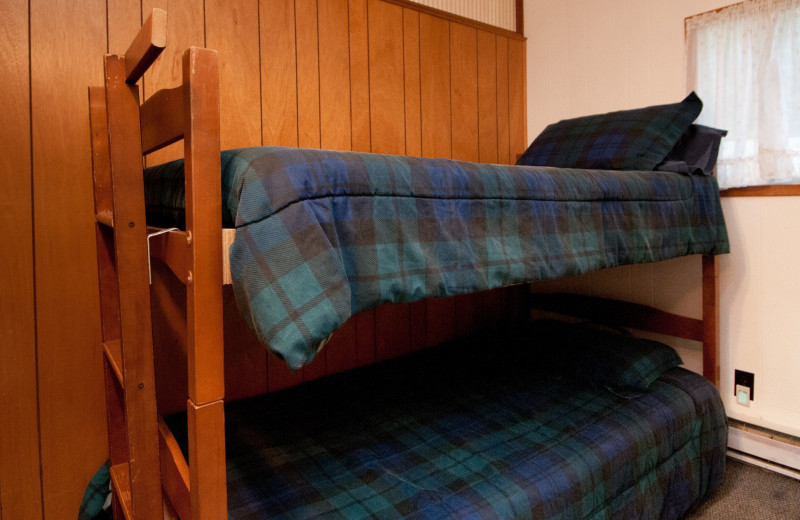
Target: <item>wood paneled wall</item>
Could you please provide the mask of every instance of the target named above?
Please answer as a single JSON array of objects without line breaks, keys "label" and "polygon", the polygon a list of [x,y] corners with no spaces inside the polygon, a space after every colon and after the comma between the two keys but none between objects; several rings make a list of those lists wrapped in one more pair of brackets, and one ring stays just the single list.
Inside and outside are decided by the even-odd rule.
[{"label": "wood paneled wall", "polygon": [[[204,45],[220,51],[222,147],[270,144],[445,157],[490,162],[511,162],[525,147],[525,41],[514,34],[463,25],[443,17],[376,0],[95,0],[70,2],[3,0],[2,37],[5,50],[0,88],[5,113],[0,142],[5,189],[0,196],[0,218],[15,247],[0,251],[0,274],[3,290],[0,305],[0,520],[74,518],[87,482],[107,455],[99,332],[87,98],[87,86],[101,84],[103,53],[123,53],[147,13],[155,6],[169,10],[169,47],[143,84],[143,96],[178,82],[180,56],[188,45]],[[512,310],[519,291],[510,290],[458,298],[389,306],[354,317],[336,334],[316,363],[293,375],[261,350],[244,347],[226,352],[231,362],[255,366],[264,377],[249,379],[226,373],[231,396],[241,396],[334,372],[454,337],[481,322],[497,321]],[[147,159],[158,163],[181,154],[175,145]],[[226,306],[235,307],[231,293],[226,293]],[[225,341],[236,343],[233,332]]]}]

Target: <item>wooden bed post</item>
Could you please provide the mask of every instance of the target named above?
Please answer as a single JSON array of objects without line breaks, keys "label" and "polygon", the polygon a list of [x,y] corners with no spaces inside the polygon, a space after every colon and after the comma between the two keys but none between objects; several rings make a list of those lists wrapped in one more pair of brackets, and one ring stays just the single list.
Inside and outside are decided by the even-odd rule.
[{"label": "wooden bed post", "polygon": [[217,51],[192,46],[183,55],[183,81],[186,212],[187,239],[190,243],[189,264],[189,280],[187,284],[187,320],[188,387],[189,464],[192,519],[227,518],[227,495],[223,401],[224,395],[222,265],[222,217],[220,165],[219,77]]},{"label": "wooden bed post", "polygon": [[704,255],[702,262],[703,298],[703,375],[710,381],[719,388],[720,382],[720,321],[719,270],[719,262],[716,256]]}]

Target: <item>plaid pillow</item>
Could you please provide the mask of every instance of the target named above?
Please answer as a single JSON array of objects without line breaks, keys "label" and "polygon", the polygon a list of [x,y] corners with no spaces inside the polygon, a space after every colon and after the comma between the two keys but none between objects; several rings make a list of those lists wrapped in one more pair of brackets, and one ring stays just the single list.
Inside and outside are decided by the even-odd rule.
[{"label": "plaid pillow", "polygon": [[672,347],[656,341],[626,336],[588,325],[561,322],[556,320],[538,320],[532,324],[531,337],[545,339],[552,349],[544,355],[554,358],[560,370],[570,374],[596,388],[607,388],[613,392],[624,397],[631,397],[641,394],[664,372],[683,363],[680,357]]},{"label": "plaid pillow", "polygon": [[693,91],[680,103],[652,106],[640,109],[620,111],[565,120],[549,125],[531,144],[518,161],[517,165],[544,166],[589,169],[650,171],[663,160],[689,126],[698,116],[702,108],[701,101]]}]

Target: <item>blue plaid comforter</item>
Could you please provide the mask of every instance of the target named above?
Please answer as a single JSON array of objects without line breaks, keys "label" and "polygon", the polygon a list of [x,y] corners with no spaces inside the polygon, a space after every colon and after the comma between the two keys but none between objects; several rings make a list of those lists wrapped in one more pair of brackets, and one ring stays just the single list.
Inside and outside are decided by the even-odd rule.
[{"label": "blue plaid comforter", "polygon": [[[693,254],[721,254],[730,250],[716,182],[712,177],[682,175],[669,172],[604,171],[479,164],[447,160],[290,148],[260,147],[222,152],[223,223],[238,229],[230,254],[234,291],[242,314],[261,340],[295,369],[309,363],[328,337],[352,315],[385,302],[406,302],[484,290],[506,285],[582,273],[620,265],[650,262]],[[148,169],[145,179],[149,219],[156,224],[173,225],[183,218],[183,184],[182,161]]]},{"label": "blue plaid comforter", "polygon": [[[717,389],[701,376],[677,367],[668,370],[640,396],[629,400],[604,389],[593,390],[589,385],[558,370],[546,359],[553,346],[539,342],[535,329],[441,347],[250,400],[226,403],[228,506],[230,519],[454,519],[635,519],[679,519],[721,483],[725,465],[727,422]],[[167,419],[177,436],[186,431],[184,414]]]}]

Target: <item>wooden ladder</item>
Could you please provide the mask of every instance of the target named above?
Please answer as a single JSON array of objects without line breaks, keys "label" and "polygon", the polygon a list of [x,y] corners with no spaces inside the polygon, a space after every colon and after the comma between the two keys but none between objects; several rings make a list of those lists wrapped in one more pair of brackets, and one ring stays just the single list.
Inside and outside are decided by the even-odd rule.
[{"label": "wooden ladder", "polygon": [[[222,355],[222,266],[219,137],[219,96],[217,52],[193,47],[183,54],[183,83],[175,88],[158,91],[140,106],[137,82],[166,46],[166,12],[155,8],[124,55],[105,55],[104,87],[89,87],[98,269],[108,424],[110,469],[115,519],[163,519],[165,508],[185,519],[227,518],[223,407],[224,387]],[[186,231],[168,231],[152,238],[151,249],[186,286],[188,379],[187,400],[189,452],[188,463],[157,409],[150,299],[148,233],[145,217],[143,155],[184,138],[186,190]]]}]

